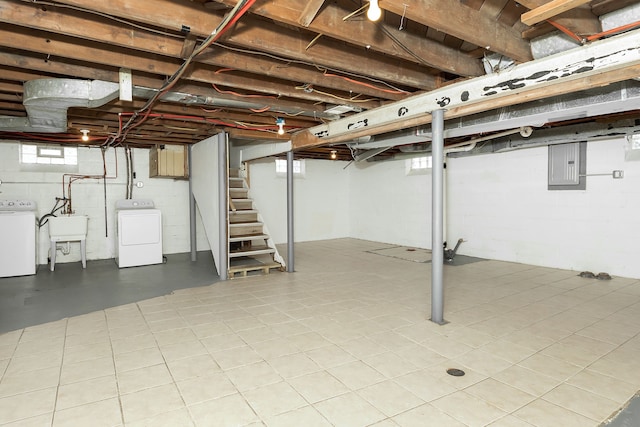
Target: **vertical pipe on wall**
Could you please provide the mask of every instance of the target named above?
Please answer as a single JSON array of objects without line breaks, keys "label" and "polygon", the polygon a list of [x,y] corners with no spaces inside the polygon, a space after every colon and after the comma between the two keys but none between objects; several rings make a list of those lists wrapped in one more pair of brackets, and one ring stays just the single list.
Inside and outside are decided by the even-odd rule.
[{"label": "vertical pipe on wall", "polygon": [[191,261],[195,262],[197,259],[196,226],[196,204],[195,197],[193,193],[193,181],[192,156],[192,146],[189,145],[187,155],[189,183],[189,207],[190,229],[190,243]]},{"label": "vertical pipe on wall", "polygon": [[294,216],[293,205],[294,201],[293,188],[293,177],[294,173],[293,168],[293,151],[288,151],[287,154],[287,272],[294,272]]},{"label": "vertical pipe on wall", "polygon": [[228,149],[227,134],[222,131],[218,136],[218,169],[219,213],[219,247],[220,259],[219,274],[220,280],[228,280],[228,258],[228,225],[227,220],[229,203],[228,202]]},{"label": "vertical pipe on wall", "polygon": [[443,239],[443,181],[444,159],[444,110],[441,109],[432,111],[432,131],[433,135],[432,144],[432,259],[431,266],[432,270],[431,277],[431,321],[440,324],[445,323],[443,317],[443,264],[444,260]]}]

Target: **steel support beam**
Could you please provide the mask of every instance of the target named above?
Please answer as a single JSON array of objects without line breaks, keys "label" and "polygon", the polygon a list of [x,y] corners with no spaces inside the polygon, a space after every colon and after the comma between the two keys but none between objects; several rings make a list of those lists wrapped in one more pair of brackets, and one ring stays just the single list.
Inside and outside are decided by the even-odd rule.
[{"label": "steel support beam", "polygon": [[294,263],[294,196],[293,192],[294,188],[293,151],[288,151],[287,154],[287,268],[287,272],[295,272]]},{"label": "steel support beam", "polygon": [[192,164],[192,146],[189,146],[188,151],[188,157],[189,191],[189,207],[190,229],[190,249],[191,261],[194,262],[197,260],[197,251],[196,228],[196,202],[195,197],[193,193],[193,181]]},{"label": "steel support beam", "polygon": [[217,135],[218,143],[218,166],[219,214],[219,239],[220,269],[219,274],[220,280],[228,280],[229,259],[228,254],[228,213],[229,207],[228,196],[228,158],[227,154],[228,146],[227,135],[224,131]]},{"label": "steel support beam", "polygon": [[431,282],[431,321],[438,324],[444,324],[443,313],[443,265],[444,261],[443,238],[443,181],[444,159],[444,110],[439,109],[432,111],[432,126],[433,130],[432,153],[432,241]]},{"label": "steel support beam", "polygon": [[421,125],[431,122],[431,111],[446,108],[445,119],[461,117],[502,107],[579,91],[637,77],[640,73],[640,28],[617,36],[602,40],[561,53],[518,65],[498,73],[480,77],[454,84],[429,92],[417,95],[370,110],[308,129],[293,135],[292,141],[294,149],[348,141],[359,137],[379,134]]}]

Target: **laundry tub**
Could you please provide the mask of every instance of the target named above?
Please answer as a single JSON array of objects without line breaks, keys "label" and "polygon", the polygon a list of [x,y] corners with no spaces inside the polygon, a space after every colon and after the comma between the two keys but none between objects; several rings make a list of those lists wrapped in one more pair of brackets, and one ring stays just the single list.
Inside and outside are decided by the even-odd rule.
[{"label": "laundry tub", "polygon": [[72,242],[79,241],[80,245],[82,264],[83,268],[86,268],[86,238],[88,226],[88,217],[85,215],[65,215],[57,217],[50,217],[48,220],[51,254],[50,270],[54,272],[56,258],[57,246],[58,242]]}]

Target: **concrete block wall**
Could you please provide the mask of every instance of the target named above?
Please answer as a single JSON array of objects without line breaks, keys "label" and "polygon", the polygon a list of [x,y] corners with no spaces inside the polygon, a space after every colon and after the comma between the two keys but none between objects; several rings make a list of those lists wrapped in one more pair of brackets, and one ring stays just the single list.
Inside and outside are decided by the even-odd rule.
[{"label": "concrete block wall", "polygon": [[[635,258],[640,220],[637,213],[640,208],[640,200],[637,196],[640,185],[640,161],[625,161],[625,138],[587,142],[587,173],[605,176],[587,176],[586,191],[548,191],[547,186],[547,147],[535,148],[498,154],[452,159],[448,162],[449,184],[449,229],[452,234],[467,239],[460,251],[469,255],[581,271],[603,272],[624,277],[640,278],[640,265]],[[624,179],[612,179],[612,170],[624,170]]]},{"label": "concrete block wall", "polygon": [[407,174],[406,160],[392,160],[379,162],[363,162],[350,166],[350,177],[349,186],[351,194],[349,208],[351,225],[350,236],[357,238],[407,246],[430,247],[431,233],[431,177],[430,170],[422,174]]},{"label": "concrete block wall", "polygon": [[[349,207],[350,192],[348,183],[350,171],[343,169],[347,162],[306,159],[305,164],[305,176],[294,178],[294,229],[295,241],[312,241],[348,237],[350,228]],[[257,208],[262,216],[275,243],[279,244],[287,242],[287,190],[286,177],[276,175],[274,158],[250,162],[249,170],[251,194]]]},{"label": "concrete block wall", "polygon": [[[72,184],[72,206],[75,213],[89,216],[89,226],[87,238],[87,259],[107,259],[115,257],[115,201],[126,198],[126,161],[123,147],[106,151],[107,175],[106,186],[106,222],[105,217],[105,192],[103,179],[83,179]],[[133,198],[151,198],[163,215],[163,252],[167,254],[190,252],[189,231],[189,201],[187,181],[162,178],[149,178],[149,155],[147,149],[133,149],[133,165],[136,177],[133,181],[143,183],[142,189],[134,186]],[[46,166],[21,165],[19,161],[19,142],[2,142],[0,148],[0,199],[34,199],[37,203],[40,217],[51,211],[55,203],[55,198],[63,196],[62,184],[63,170],[57,166],[51,166],[48,172]],[[78,151],[78,168],[66,172],[85,175],[102,175],[103,165],[100,148],[80,147]],[[39,232],[39,242],[38,259],[40,264],[46,264],[49,254],[48,226],[44,225]],[[79,244],[70,244],[71,253],[65,256],[58,252],[57,262],[75,262],[80,260]],[[200,220],[198,223],[198,250],[205,250],[209,248]],[[117,178],[116,173],[116,152],[117,156]]]}]

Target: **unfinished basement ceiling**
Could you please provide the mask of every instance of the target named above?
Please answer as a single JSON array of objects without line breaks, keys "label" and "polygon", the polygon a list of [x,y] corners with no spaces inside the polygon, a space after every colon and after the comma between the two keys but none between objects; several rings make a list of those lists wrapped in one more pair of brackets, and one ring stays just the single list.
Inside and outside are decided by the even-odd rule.
[{"label": "unfinished basement ceiling", "polygon": [[[228,0],[156,0],[152,2],[75,0],[50,1],[0,0],[0,116],[27,117],[23,96],[25,82],[45,78],[66,78],[119,83],[121,68],[132,70],[133,101],[114,99],[94,108],[72,107],[67,110],[67,132],[40,133],[0,130],[0,140],[51,141],[82,144],[80,130],[90,129],[90,143],[147,147],[159,144],[192,144],[224,130],[233,138],[246,141],[287,140],[297,132],[340,118],[486,74],[507,64],[533,61],[532,40],[545,40],[534,49],[537,57],[562,29],[564,42],[578,46],[590,37],[596,40],[605,29],[600,18],[637,4],[630,0],[559,1],[531,0],[431,0],[379,1],[384,14],[378,23],[366,19],[368,2],[345,0],[266,0],[248,1]],[[301,149],[299,156],[326,158],[329,150],[337,150],[340,158],[351,158],[351,151],[344,146]],[[276,119],[285,119],[285,135],[277,135]],[[171,80],[188,58],[192,59],[181,75]],[[134,115],[137,119],[125,133],[120,130]],[[213,42],[195,56],[204,42]],[[149,109],[148,100],[160,95]],[[626,31],[640,31],[631,26]],[[596,120],[607,121],[606,115]]]}]

